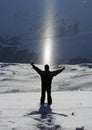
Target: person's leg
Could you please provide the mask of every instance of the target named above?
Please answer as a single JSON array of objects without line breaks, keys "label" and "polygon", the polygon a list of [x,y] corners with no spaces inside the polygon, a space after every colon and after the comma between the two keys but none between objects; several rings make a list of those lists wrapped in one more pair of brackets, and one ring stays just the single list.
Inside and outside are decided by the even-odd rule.
[{"label": "person's leg", "polygon": [[41,95],[41,97],[40,104],[44,104],[45,98],[45,89],[42,88]]},{"label": "person's leg", "polygon": [[52,103],[51,92],[51,88],[48,88],[47,91],[47,95],[48,105],[51,105]]}]

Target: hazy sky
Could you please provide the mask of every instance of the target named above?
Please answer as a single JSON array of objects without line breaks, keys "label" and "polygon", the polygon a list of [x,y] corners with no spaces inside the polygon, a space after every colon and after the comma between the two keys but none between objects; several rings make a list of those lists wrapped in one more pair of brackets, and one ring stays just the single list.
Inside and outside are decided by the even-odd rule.
[{"label": "hazy sky", "polygon": [[[65,19],[67,24],[78,23],[80,23],[80,30],[87,31],[88,31],[92,30],[92,25],[91,27],[92,19],[91,15],[92,9],[92,1],[90,0],[72,0],[66,1],[68,0],[51,0],[48,2],[49,0],[14,0],[0,0],[0,32],[6,32],[6,34],[12,31],[12,32],[16,32],[20,30],[21,32],[21,27],[29,26],[25,24],[32,23],[32,22],[38,24],[36,23],[40,21],[38,20],[43,20],[44,14],[46,10],[50,10],[48,8],[48,4],[51,3],[54,8],[54,13],[51,15],[54,15],[54,18],[58,18],[59,20],[62,18],[64,18]],[[52,4],[51,2],[52,1]],[[39,21],[36,21],[37,20]],[[24,30],[25,32],[25,29]]]},{"label": "hazy sky", "polygon": [[[52,55],[54,55],[58,57],[61,57],[61,59],[79,56],[88,57],[92,58],[92,0],[0,0],[0,36],[6,37],[10,37],[18,35],[22,37],[22,42],[21,44],[22,46],[30,48],[30,52],[32,50],[42,53],[42,49],[41,46],[44,46],[44,37],[53,37],[53,48]],[[68,29],[75,25],[76,23],[78,31],[77,34],[74,34]],[[64,29],[69,30],[69,32],[63,34],[62,31]],[[47,33],[47,34],[44,32],[48,32],[48,30],[50,30],[49,32],[53,32],[51,33]],[[72,31],[74,31],[77,29],[75,28],[76,29]]]}]

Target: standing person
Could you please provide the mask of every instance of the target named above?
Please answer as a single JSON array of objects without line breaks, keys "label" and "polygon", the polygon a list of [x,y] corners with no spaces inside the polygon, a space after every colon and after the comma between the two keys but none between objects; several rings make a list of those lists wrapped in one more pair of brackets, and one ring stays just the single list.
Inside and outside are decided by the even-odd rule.
[{"label": "standing person", "polygon": [[33,68],[41,77],[41,97],[40,104],[44,104],[45,99],[45,95],[47,91],[47,95],[48,105],[51,105],[52,104],[51,91],[51,85],[53,77],[62,72],[65,68],[65,67],[62,68],[58,70],[52,71],[49,70],[49,65],[46,64],[44,67],[44,71],[40,69],[32,63],[31,64]]}]

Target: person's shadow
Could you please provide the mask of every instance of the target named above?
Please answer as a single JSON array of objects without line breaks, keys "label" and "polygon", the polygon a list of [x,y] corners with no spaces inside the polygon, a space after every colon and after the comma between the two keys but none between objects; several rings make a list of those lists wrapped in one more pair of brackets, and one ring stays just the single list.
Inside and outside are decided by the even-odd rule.
[{"label": "person's shadow", "polygon": [[52,112],[51,106],[46,104],[42,105],[41,105],[38,111],[33,111],[30,113],[29,113],[26,115],[24,116],[32,115],[41,114],[42,119],[43,118],[47,118],[45,117],[49,114],[53,114],[62,116],[67,117],[69,115],[58,113]]},{"label": "person's shadow", "polygon": [[44,104],[46,105],[41,105],[38,111],[32,111],[32,112],[27,114],[27,115],[24,116],[28,116],[35,115],[39,114],[40,116],[39,118],[38,116],[36,117],[34,116],[34,118],[33,116],[34,120],[38,121],[37,125],[35,126],[41,130],[46,130],[44,129],[48,130],[52,129],[51,130],[53,129],[56,130],[57,129],[61,129],[61,126],[56,124],[55,121],[55,119],[53,115],[57,115],[66,117],[69,115],[63,114],[52,112],[52,110],[50,106],[51,105]]}]

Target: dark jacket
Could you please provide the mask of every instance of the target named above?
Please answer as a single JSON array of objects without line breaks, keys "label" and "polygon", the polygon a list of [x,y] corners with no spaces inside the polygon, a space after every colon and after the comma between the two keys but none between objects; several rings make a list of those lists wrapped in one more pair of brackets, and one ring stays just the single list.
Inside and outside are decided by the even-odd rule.
[{"label": "dark jacket", "polygon": [[41,77],[41,80],[42,88],[51,88],[51,85],[53,77],[62,72],[65,68],[62,68],[58,70],[52,71],[46,71],[48,72],[44,71],[43,71],[34,65],[32,64],[33,67]]}]

